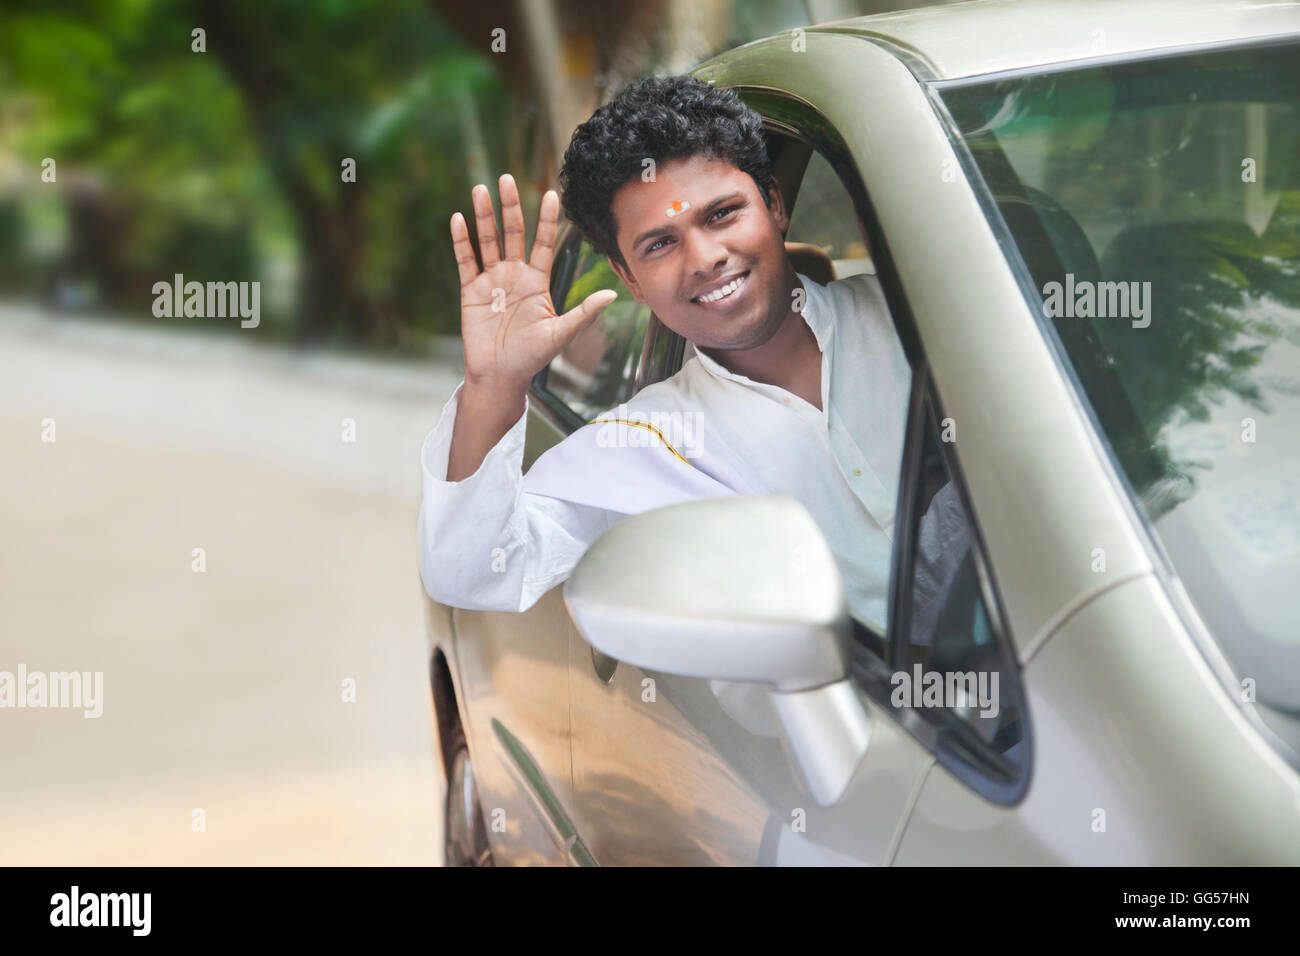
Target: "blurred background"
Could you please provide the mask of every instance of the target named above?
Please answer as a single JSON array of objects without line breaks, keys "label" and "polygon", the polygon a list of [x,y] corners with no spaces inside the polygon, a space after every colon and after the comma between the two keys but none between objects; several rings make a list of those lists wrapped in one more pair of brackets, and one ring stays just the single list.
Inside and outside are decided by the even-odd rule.
[{"label": "blurred background", "polygon": [[[191,0],[90,0],[52,4],[4,0],[0,25],[0,293],[66,312],[108,312],[149,324],[153,282],[180,273],[197,280],[258,279],[262,284],[262,324],[257,337],[397,354],[436,355],[434,336],[458,332],[458,290],[446,228],[451,212],[468,206],[469,188],[509,170],[517,177],[531,219],[574,127],[625,83],[650,72],[683,72],[717,52],[791,27],[921,3],[824,0],[646,0],[630,6],[594,0],[460,3],[431,0]],[[48,157],[57,162],[57,180],[43,181],[41,163]],[[343,181],[342,164],[355,161],[355,181]],[[203,52],[196,52],[195,28],[204,30]]]},{"label": "blurred background", "polygon": [[[521,186],[530,231],[573,128],[628,81],[650,73],[684,72],[716,52],[796,26],[923,3],[801,0],[451,2],[447,0],[71,0],[57,4],[3,0],[0,24],[0,670],[103,672],[102,716],[89,719],[76,709],[0,708],[0,864],[430,863],[436,854],[442,781],[436,765],[415,539],[421,442],[459,379],[458,288],[447,223],[475,185],[510,170]],[[259,282],[260,319],[156,315],[154,283]]]}]

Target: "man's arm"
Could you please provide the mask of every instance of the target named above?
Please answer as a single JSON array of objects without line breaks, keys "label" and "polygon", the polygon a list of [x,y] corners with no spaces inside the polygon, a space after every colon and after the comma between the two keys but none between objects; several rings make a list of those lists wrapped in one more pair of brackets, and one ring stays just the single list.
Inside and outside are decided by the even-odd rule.
[{"label": "man's arm", "polygon": [[523,416],[527,401],[527,390],[504,389],[497,391],[482,387],[474,387],[466,381],[456,414],[446,474],[447,481],[461,481],[476,472],[489,451],[502,440],[513,424]]},{"label": "man's arm", "polygon": [[523,492],[522,465],[528,388],[533,376],[550,362],[617,295],[611,290],[596,291],[563,317],[556,314],[549,292],[549,275],[558,215],[558,198],[552,190],[544,195],[531,260],[524,261],[524,219],[516,185],[508,174],[500,178],[504,250],[499,244],[491,201],[485,186],[476,186],[472,194],[483,266],[475,255],[463,215],[452,216],[451,231],[461,286],[461,327],[467,373],[421,450],[423,495],[418,524],[421,578],[429,595],[439,602],[463,608],[523,611],[567,575],[588,546],[613,520],[607,512]]},{"label": "man's arm", "polygon": [[428,435],[421,450],[423,495],[418,524],[421,579],[430,598],[450,606],[479,610],[524,611],[569,575],[590,544],[621,515],[610,511],[528,492],[522,474],[525,421],[523,414],[507,428],[501,439],[486,452],[477,470],[459,481],[446,480],[453,428],[460,420],[459,406],[467,386],[462,384],[445,406],[437,426]]}]

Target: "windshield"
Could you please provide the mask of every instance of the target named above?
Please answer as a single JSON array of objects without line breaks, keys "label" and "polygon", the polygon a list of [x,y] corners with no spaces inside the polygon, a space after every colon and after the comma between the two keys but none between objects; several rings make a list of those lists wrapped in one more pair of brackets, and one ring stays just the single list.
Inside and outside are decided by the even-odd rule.
[{"label": "windshield", "polygon": [[1053,326],[1130,485],[1201,614],[1242,679],[1244,692],[1275,708],[1300,713],[1300,163],[1297,156],[1300,103],[1300,47],[1295,42],[979,82],[943,91],[945,100],[1033,280],[1033,303]]}]

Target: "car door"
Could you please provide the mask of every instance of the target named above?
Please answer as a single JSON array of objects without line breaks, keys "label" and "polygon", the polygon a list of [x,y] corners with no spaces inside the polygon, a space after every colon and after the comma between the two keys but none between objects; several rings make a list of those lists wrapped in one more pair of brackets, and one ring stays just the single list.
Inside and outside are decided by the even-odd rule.
[{"label": "car door", "polygon": [[[585,864],[592,862],[566,809],[572,805],[568,691],[569,617],[558,586],[523,613],[452,610],[462,693],[469,704],[467,721],[484,817],[497,862]],[[592,415],[630,395],[645,340],[648,314],[618,281],[606,263],[572,232],[559,243],[552,275],[552,292],[558,305],[602,286],[620,289],[620,296],[537,377],[531,394],[523,467],[526,472],[539,455]]]},{"label": "car door", "polygon": [[[760,689],[651,672],[602,656],[573,627],[570,642],[570,688],[575,821],[594,857],[603,864],[882,864],[887,862],[916,786],[933,758],[888,712],[888,701],[858,691],[872,723],[870,746],[845,796],[833,807],[819,807],[802,787],[785,755],[770,697]],[[786,247],[799,271],[822,282],[875,269],[843,176],[853,176],[850,163],[808,106],[752,90],[741,93],[765,116],[775,175],[795,198]],[[862,658],[876,662],[862,671],[879,673],[886,667],[885,638],[859,625]]]}]

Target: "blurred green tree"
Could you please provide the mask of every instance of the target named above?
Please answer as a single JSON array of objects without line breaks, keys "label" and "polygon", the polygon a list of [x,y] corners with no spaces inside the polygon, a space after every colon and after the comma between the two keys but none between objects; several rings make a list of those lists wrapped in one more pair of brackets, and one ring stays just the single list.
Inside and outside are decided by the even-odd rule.
[{"label": "blurred green tree", "polygon": [[[420,333],[457,331],[458,286],[454,268],[436,268],[451,259],[445,221],[469,196],[468,153],[500,154],[501,125],[477,117],[517,113],[484,50],[472,51],[419,0],[236,2],[169,0],[72,0],[54,9],[33,0],[15,0],[0,10],[0,97],[23,116],[16,141],[8,144],[39,186],[40,159],[54,156],[68,238],[45,283],[91,280],[104,304],[147,309],[152,283],[179,271],[194,279],[270,279],[272,267],[288,263],[298,282],[280,326],[299,340],[411,346]],[[355,182],[343,182],[342,162],[356,160]],[[205,30],[205,53],[192,50],[194,29]],[[9,202],[6,222],[22,221]]]}]

